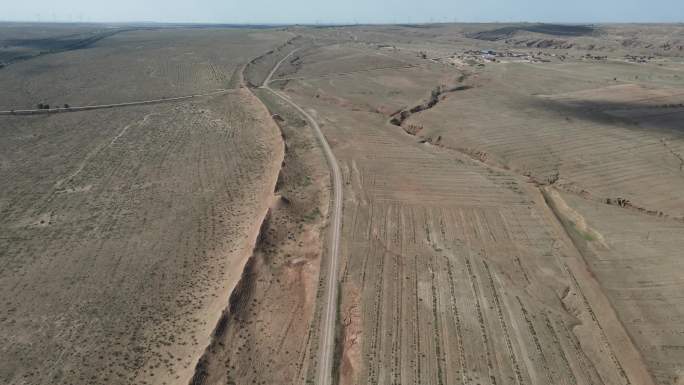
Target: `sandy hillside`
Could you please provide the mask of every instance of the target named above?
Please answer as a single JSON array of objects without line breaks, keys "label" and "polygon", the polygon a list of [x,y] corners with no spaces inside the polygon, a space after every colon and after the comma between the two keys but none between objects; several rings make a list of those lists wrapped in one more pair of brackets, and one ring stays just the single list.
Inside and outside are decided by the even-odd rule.
[{"label": "sandy hillside", "polygon": [[[228,93],[184,102],[43,116],[2,116],[0,148],[0,218],[1,349],[0,382],[8,384],[145,383],[183,383],[189,380],[250,254],[262,219],[271,202],[282,155],[282,140],[279,130],[262,104],[246,89],[236,89]],[[217,32],[184,32],[186,49],[210,48],[217,67],[224,61],[223,73],[209,84],[189,80],[180,84],[163,72],[165,67],[139,64],[137,71],[155,70],[140,83],[137,73],[111,72],[91,66],[113,53],[122,62],[148,61],[149,65],[157,64],[157,52],[138,56],[132,48],[145,39],[160,50],[175,50],[173,46],[163,47],[178,31],[165,38],[163,30],[103,40],[93,48],[49,55],[14,64],[0,71],[4,106],[31,105],[35,99],[56,103],[53,92],[60,93],[59,102],[86,103],[181,95],[229,86],[229,79],[241,60],[285,41],[289,36],[252,31],[224,32],[225,46]],[[55,87],[40,89],[32,87],[48,78]],[[182,54],[168,56],[191,68]],[[68,78],[70,72],[82,74],[77,85]],[[107,85],[113,92],[102,93],[98,88]],[[212,57],[205,57],[206,68],[211,68]],[[23,91],[12,94],[14,86],[21,86]],[[202,74],[189,68],[194,77]],[[232,48],[240,54],[229,55]]]}]

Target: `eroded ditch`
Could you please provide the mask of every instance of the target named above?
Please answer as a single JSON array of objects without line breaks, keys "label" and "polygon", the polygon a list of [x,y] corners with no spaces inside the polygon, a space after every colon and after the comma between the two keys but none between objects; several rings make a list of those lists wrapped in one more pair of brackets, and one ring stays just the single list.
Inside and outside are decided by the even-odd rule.
[{"label": "eroded ditch", "polygon": [[[597,197],[586,190],[577,187],[561,179],[559,171],[557,170],[543,179],[528,172],[517,172],[516,174],[527,178],[538,187],[553,186],[565,192],[576,194],[584,199],[637,212],[646,215],[669,219],[679,222],[684,222],[684,217],[674,215],[658,210],[651,209],[634,204],[628,199],[620,196],[616,197]],[[424,102],[409,109],[402,109],[391,115],[390,123],[403,129],[406,134],[418,137],[423,129],[422,125],[406,124],[407,120],[413,115],[433,108],[450,93],[467,90],[474,87],[467,85],[460,85],[449,87],[441,85],[432,90],[429,98]],[[508,165],[496,163],[487,152],[475,149],[465,149],[455,148],[442,144],[442,136],[436,138],[428,137],[421,137],[420,142],[455,151],[489,167],[493,167],[502,171],[513,172]],[[680,162],[680,172],[684,166],[684,160],[681,155],[670,148],[663,138],[660,143]],[[458,82],[464,81],[468,75],[464,75],[459,78]]]},{"label": "eroded ditch", "polygon": [[[446,94],[470,89],[473,87],[469,85],[460,85],[449,87],[442,85],[432,89],[429,99],[425,102],[409,109],[403,109],[395,113],[390,119],[390,123],[397,126],[407,129],[403,127],[404,122],[414,114],[430,109],[437,105],[443,98]],[[459,82],[464,80],[466,76],[462,76],[459,80]],[[410,132],[406,131],[414,136],[417,132]]]},{"label": "eroded ditch", "polygon": [[254,90],[255,95],[268,110],[280,131],[284,152],[284,156],[277,178],[274,182],[274,199],[262,223],[251,255],[244,267],[242,276],[230,296],[229,302],[211,334],[211,341],[196,366],[190,385],[201,385],[215,383],[241,384],[246,383],[298,383],[312,379],[315,374],[315,360],[318,349],[318,334],[319,310],[316,304],[321,285],[319,270],[323,241],[322,230],[327,222],[328,193],[327,168],[323,168],[322,154],[312,150],[314,141],[313,134],[301,129],[307,125],[293,113],[273,101],[268,93]]}]

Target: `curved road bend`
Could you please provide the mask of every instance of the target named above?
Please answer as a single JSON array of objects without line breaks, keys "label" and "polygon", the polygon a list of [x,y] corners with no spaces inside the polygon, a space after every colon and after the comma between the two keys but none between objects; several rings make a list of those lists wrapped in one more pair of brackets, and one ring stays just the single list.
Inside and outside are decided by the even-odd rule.
[{"label": "curved road bend", "polygon": [[340,169],[336,159],[327,141],[315,119],[301,107],[292,101],[288,96],[269,87],[272,77],[283,62],[297,51],[296,48],[276,64],[261,86],[289,104],[302,114],[313,128],[316,136],[323,149],[332,174],[334,200],[331,215],[331,224],[329,240],[328,281],[324,297],[326,301],[321,329],[321,339],[319,356],[317,385],[330,385],[332,378],[332,364],[334,352],[337,303],[337,278],[339,246],[341,235],[342,193],[342,182]]}]

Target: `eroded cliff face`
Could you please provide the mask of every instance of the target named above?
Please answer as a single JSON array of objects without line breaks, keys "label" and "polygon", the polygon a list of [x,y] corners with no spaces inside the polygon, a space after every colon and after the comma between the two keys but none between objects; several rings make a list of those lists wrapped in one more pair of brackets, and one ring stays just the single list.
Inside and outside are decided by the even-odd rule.
[{"label": "eroded cliff face", "polygon": [[231,296],[230,304],[217,326],[210,344],[196,369],[192,384],[272,383],[290,383],[303,382],[315,375],[315,362],[318,351],[319,309],[316,301],[321,286],[320,265],[323,247],[323,235],[327,220],[329,200],[329,178],[324,157],[318,148],[310,128],[303,124],[296,112],[281,104],[266,91],[258,90],[259,96],[268,106],[280,128],[285,150],[284,159],[275,187],[272,203],[262,225],[252,256],[247,264],[239,285]]}]

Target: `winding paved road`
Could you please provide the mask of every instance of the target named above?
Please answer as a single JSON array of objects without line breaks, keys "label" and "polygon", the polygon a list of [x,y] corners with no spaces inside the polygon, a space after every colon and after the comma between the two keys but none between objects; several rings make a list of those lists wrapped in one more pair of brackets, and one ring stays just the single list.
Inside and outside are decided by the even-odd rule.
[{"label": "winding paved road", "polygon": [[296,48],[276,64],[261,86],[289,104],[302,114],[313,128],[316,136],[323,149],[332,174],[334,200],[330,218],[331,224],[329,238],[328,279],[325,296],[326,300],[321,328],[321,339],[319,356],[317,385],[330,385],[332,381],[332,368],[334,351],[337,304],[337,292],[338,288],[337,279],[339,252],[339,246],[341,234],[341,219],[343,202],[342,193],[342,182],[340,169],[336,159],[327,141],[315,119],[301,107],[294,102],[286,95],[269,87],[272,78],[282,63],[294,54],[297,50]]}]

